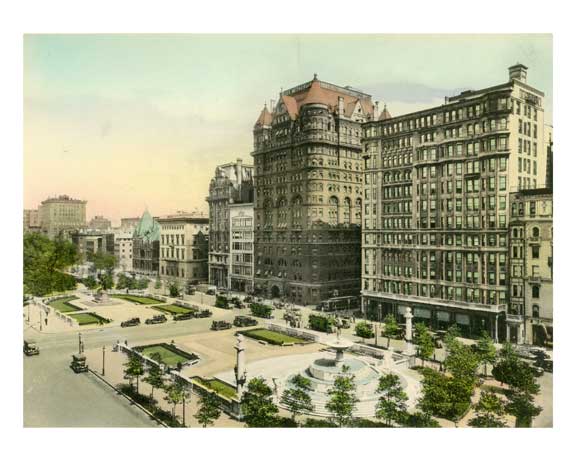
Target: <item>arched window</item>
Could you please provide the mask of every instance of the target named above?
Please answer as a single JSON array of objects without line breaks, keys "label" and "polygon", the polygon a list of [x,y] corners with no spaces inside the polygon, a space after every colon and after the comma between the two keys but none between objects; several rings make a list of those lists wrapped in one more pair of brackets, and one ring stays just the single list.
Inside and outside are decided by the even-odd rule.
[{"label": "arched window", "polygon": [[328,214],[329,224],[333,225],[337,225],[338,223],[338,200],[336,197],[332,196],[329,200],[329,205]]},{"label": "arched window", "polygon": [[283,228],[287,227],[287,222],[288,210],[287,203],[286,199],[282,197],[283,198],[280,198],[277,204],[277,214],[278,218],[277,225],[279,228]]},{"label": "arched window", "polygon": [[301,227],[302,211],[302,199],[299,195],[292,199],[291,214],[291,226],[294,228]]},{"label": "arched window", "polygon": [[350,224],[351,206],[351,202],[350,200],[347,196],[344,200],[343,211],[343,223],[346,224]]},{"label": "arched window", "polygon": [[518,236],[518,232],[517,228],[513,228],[513,238],[517,238]]},{"label": "arched window", "polygon": [[539,237],[540,233],[540,231],[538,227],[533,227],[532,230],[532,237],[537,238]]},{"label": "arched window", "polygon": [[532,308],[532,314],[533,318],[539,318],[539,313],[540,309],[538,305],[533,305]]},{"label": "arched window", "polygon": [[541,286],[536,285],[532,286],[532,298],[537,299],[539,299],[540,295],[540,287]]}]

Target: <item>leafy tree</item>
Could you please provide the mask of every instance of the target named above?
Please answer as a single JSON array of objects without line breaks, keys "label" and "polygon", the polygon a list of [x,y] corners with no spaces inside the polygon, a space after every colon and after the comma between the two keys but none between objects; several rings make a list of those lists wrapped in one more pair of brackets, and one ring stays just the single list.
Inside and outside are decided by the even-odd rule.
[{"label": "leafy tree", "polygon": [[505,402],[493,392],[482,391],[479,402],[475,406],[475,417],[469,421],[468,425],[472,427],[505,427],[505,423],[502,419],[502,417],[505,413]]},{"label": "leafy tree", "polygon": [[28,233],[24,235],[23,250],[23,281],[26,292],[35,296],[44,296],[55,291],[61,291],[75,287],[74,278],[61,272],[78,261],[78,256],[76,248],[72,243],[61,239],[51,240],[47,237],[37,233]]},{"label": "leafy tree", "polygon": [[520,390],[512,390],[508,396],[508,402],[506,406],[506,411],[515,417],[516,419],[515,427],[531,427],[533,418],[541,413],[542,409],[541,407],[534,405],[534,397],[528,392]]},{"label": "leafy tree", "polygon": [[529,364],[519,359],[517,355],[505,352],[493,368],[492,373],[495,379],[502,383],[508,384],[510,387],[533,394],[537,393],[540,387],[536,382],[534,372]]},{"label": "leafy tree", "polygon": [[457,338],[461,336],[461,333],[459,328],[457,324],[452,324],[447,330],[444,338],[444,342],[448,351],[449,350],[453,347],[454,344],[459,344]]},{"label": "leafy tree", "polygon": [[425,324],[421,323],[417,323],[415,327],[416,329],[416,343],[418,346],[418,356],[421,358],[423,366],[425,360],[430,358],[434,352],[434,342],[431,334],[428,328]]},{"label": "leafy tree", "polygon": [[393,337],[397,337],[400,331],[400,328],[395,318],[392,314],[388,314],[383,321],[385,322],[384,335],[387,339],[387,348],[391,347],[390,346],[390,339]]},{"label": "leafy tree", "polygon": [[492,339],[489,334],[484,330],[480,339],[477,343],[477,352],[479,359],[480,363],[484,364],[484,375],[487,376],[487,365],[495,363],[497,355],[496,348]]},{"label": "leafy tree", "polygon": [[110,273],[113,271],[116,261],[115,256],[104,252],[100,250],[97,252],[89,255],[89,259],[93,264],[95,269],[99,272],[104,271]]},{"label": "leafy tree", "polygon": [[170,297],[172,297],[174,298],[179,296],[180,294],[180,289],[177,283],[173,282],[169,285],[169,291]]},{"label": "leafy tree", "polygon": [[469,383],[441,373],[435,370],[426,368],[422,371],[424,378],[422,381],[422,395],[418,403],[418,407],[423,411],[438,417],[454,420],[461,416],[469,407],[473,388]]},{"label": "leafy tree", "polygon": [[[148,369],[148,375],[143,380],[151,386],[151,392],[150,397],[153,398],[154,389],[156,389],[164,387],[164,374],[162,368],[157,364],[151,363]],[[161,357],[159,353],[153,353],[151,356],[152,359],[161,364]]]},{"label": "leafy tree", "polygon": [[140,392],[139,391],[139,380],[140,376],[144,375],[145,370],[143,361],[138,355],[132,354],[129,359],[128,362],[124,364],[124,373],[125,379],[129,380],[131,387],[135,378],[136,380],[136,393]]},{"label": "leafy tree", "polygon": [[377,392],[381,394],[377,406],[376,417],[384,421],[389,427],[394,422],[398,424],[405,420],[407,410],[406,403],[408,399],[407,395],[403,390],[400,382],[400,378],[395,374],[389,373],[380,377]]},{"label": "leafy tree", "polygon": [[88,289],[95,289],[98,285],[98,283],[96,279],[92,276],[87,276],[89,277],[84,278],[82,282]]},{"label": "leafy tree", "polygon": [[446,370],[450,372],[455,379],[464,382],[472,388],[476,382],[476,373],[479,363],[479,356],[474,352],[470,346],[462,344],[456,341],[457,342],[452,343],[452,347],[449,352],[444,363]]},{"label": "leafy tree", "polygon": [[405,427],[424,428],[437,428],[441,425],[433,418],[431,414],[425,412],[417,411],[411,414],[407,414],[405,421]]},{"label": "leafy tree", "polygon": [[275,424],[275,420],[278,409],[273,402],[273,392],[262,377],[256,377],[249,381],[241,400],[241,408],[244,419],[248,427],[273,427]]},{"label": "leafy tree", "polygon": [[185,401],[185,390],[182,384],[178,380],[174,380],[173,382],[164,387],[165,393],[164,400],[168,403],[172,405],[172,417],[175,418],[176,406],[180,403]]},{"label": "leafy tree", "polygon": [[339,427],[344,427],[350,423],[353,417],[353,413],[359,400],[356,395],[356,388],[353,375],[348,375],[349,368],[344,366],[340,375],[335,378],[333,387],[328,390],[329,400],[325,406],[327,410],[331,412]]},{"label": "leafy tree", "polygon": [[197,421],[205,428],[209,425],[213,425],[216,420],[220,417],[221,411],[219,406],[219,402],[218,398],[215,393],[211,392],[202,395],[199,400],[200,405],[198,411],[194,416]]},{"label": "leafy tree", "polygon": [[355,329],[355,333],[357,337],[363,338],[370,338],[374,337],[374,333],[372,327],[367,322],[363,321],[356,323]]},{"label": "leafy tree", "polygon": [[312,389],[311,380],[299,374],[297,374],[290,379],[290,384],[294,387],[290,388],[286,388],[283,393],[281,399],[281,403],[287,407],[292,414],[292,419],[296,421],[296,416],[308,412],[312,412],[314,408],[311,398],[309,394]]},{"label": "leafy tree", "polygon": [[113,288],[114,286],[114,282],[113,277],[111,274],[107,273],[103,273],[98,276],[99,277],[100,285],[103,290],[108,290]]},{"label": "leafy tree", "polygon": [[161,289],[162,285],[160,277],[157,277],[155,283],[154,288],[158,290],[159,289]]},{"label": "leafy tree", "polygon": [[150,281],[149,279],[145,278],[140,278],[137,282],[136,287],[141,290],[144,290],[148,288]]}]

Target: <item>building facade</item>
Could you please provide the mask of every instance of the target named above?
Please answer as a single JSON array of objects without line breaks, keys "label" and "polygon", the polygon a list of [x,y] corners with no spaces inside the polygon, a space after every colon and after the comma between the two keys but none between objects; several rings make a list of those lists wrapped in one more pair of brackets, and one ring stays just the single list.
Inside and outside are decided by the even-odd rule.
[{"label": "building facade", "polygon": [[349,87],[342,87],[321,81],[315,75],[313,80],[282,92],[279,100],[270,113],[265,106],[254,127],[255,205],[255,290],[273,298],[282,297],[301,304],[313,304],[334,296],[358,295],[360,291],[360,240],[361,212],[363,204],[361,127],[364,122],[373,120],[374,112],[371,96]]},{"label": "building facade", "polygon": [[209,283],[219,288],[230,289],[230,212],[229,208],[231,204],[242,203],[252,203],[254,194],[253,177],[253,166],[244,164],[240,158],[235,162],[221,165],[216,168],[214,176],[210,183],[209,195],[206,199],[209,205],[210,220],[209,243]]},{"label": "building facade", "polygon": [[102,216],[94,216],[89,222],[87,227],[90,229],[103,231],[110,230],[112,227],[111,221],[108,219]]},{"label": "building facade", "polygon": [[159,272],[160,238],[160,226],[157,221],[153,218],[147,209],[143,214],[134,230],[132,244],[133,248],[132,255],[133,271],[139,274],[151,276],[157,276]]},{"label": "building facade", "polygon": [[208,236],[209,232],[208,217],[199,213],[180,213],[176,215],[159,218],[160,228],[160,277],[169,283],[175,283],[181,288],[187,289],[200,283],[205,283],[208,279]]},{"label": "building facade", "polygon": [[511,194],[510,223],[510,307],[507,322],[507,338],[510,342],[543,345],[550,345],[553,340],[553,200],[551,189],[526,190]]},{"label": "building facade", "polygon": [[546,164],[544,141],[544,94],[526,83],[526,67],[520,64],[509,68],[509,79],[506,83],[477,91],[465,91],[457,96],[446,98],[445,105],[397,117],[364,124],[364,192],[362,264],[363,310],[379,318],[391,312],[401,320],[407,306],[412,308],[416,321],[422,321],[438,329],[444,329],[456,322],[464,334],[474,336],[485,330],[497,339],[506,337],[506,315],[508,310],[509,236],[509,194],[513,191],[537,188],[544,183]]},{"label": "building facade", "polygon": [[128,231],[132,232],[134,229],[138,224],[141,218],[137,217],[133,218],[121,218],[120,230],[124,231]]},{"label": "building facade", "polygon": [[246,203],[242,204],[232,204],[229,206],[230,222],[230,249],[229,286],[231,290],[249,293],[253,291],[254,265],[254,212],[253,203]]},{"label": "building facade", "polygon": [[38,209],[25,209],[23,216],[23,233],[32,232],[40,232],[41,230],[40,218],[40,214]]},{"label": "building facade", "polygon": [[115,237],[113,233],[108,233],[91,230],[83,230],[81,231],[76,231],[69,234],[73,244],[76,246],[82,262],[88,261],[91,254],[102,253],[111,255],[115,255]]},{"label": "building facade", "polygon": [[71,232],[77,231],[86,228],[86,201],[74,199],[66,195],[61,195],[57,197],[44,200],[39,208],[39,212],[42,232],[52,239],[60,236],[68,239]]},{"label": "building facade", "polygon": [[125,272],[133,272],[133,233],[120,230],[115,232],[114,247],[114,253],[116,261],[116,267]]}]

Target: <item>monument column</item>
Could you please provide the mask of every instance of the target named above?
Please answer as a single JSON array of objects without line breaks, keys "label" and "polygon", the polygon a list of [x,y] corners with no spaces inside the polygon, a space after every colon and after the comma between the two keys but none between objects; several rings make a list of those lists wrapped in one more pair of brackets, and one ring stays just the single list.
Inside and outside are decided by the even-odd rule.
[{"label": "monument column", "polygon": [[239,334],[237,338],[237,344],[234,346],[237,352],[236,357],[236,362],[235,372],[237,391],[237,396],[239,401],[241,400],[243,392],[243,388],[246,380],[245,359],[245,355],[244,336]]},{"label": "monument column", "polygon": [[407,343],[406,352],[409,355],[413,355],[414,352],[413,347],[412,338],[413,340],[412,323],[413,315],[410,307],[406,307],[405,312],[405,321],[406,327],[405,338]]}]

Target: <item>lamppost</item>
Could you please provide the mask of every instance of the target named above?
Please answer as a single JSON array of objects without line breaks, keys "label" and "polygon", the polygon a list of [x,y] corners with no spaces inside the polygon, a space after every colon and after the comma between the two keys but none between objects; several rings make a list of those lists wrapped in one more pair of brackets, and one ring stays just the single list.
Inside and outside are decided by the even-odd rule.
[{"label": "lamppost", "polygon": [[40,324],[39,331],[42,331],[42,308],[39,309],[40,320]]},{"label": "lamppost", "polygon": [[102,376],[105,376],[105,347],[103,344],[102,351]]}]

